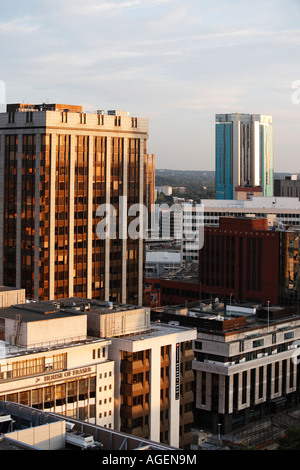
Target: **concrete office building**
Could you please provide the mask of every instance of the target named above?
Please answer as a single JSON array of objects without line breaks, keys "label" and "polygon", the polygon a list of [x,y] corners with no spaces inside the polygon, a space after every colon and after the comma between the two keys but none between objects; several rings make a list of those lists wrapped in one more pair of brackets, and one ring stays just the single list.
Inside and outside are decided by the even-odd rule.
[{"label": "concrete office building", "polygon": [[15,402],[35,408],[64,415],[113,429],[114,423],[114,362],[108,358],[108,347],[111,340],[87,336],[87,315],[84,309],[77,309],[72,302],[65,303],[64,309],[54,301],[47,301],[15,305],[11,307],[0,309],[0,316],[4,321],[4,340],[0,342],[0,400]]},{"label": "concrete office building", "polygon": [[253,114],[243,114],[236,113],[232,114],[216,114],[216,121],[215,167],[216,171],[216,199],[234,199],[234,193],[236,188],[241,187],[261,187],[263,196],[273,196],[273,130],[272,117],[267,115]]},{"label": "concrete office building", "polygon": [[204,208],[203,204],[195,204],[184,203],[182,206],[182,222],[183,228],[182,232],[181,249],[181,253],[182,261],[183,265],[189,262],[197,262],[199,258],[199,251],[201,248],[203,243],[204,225]]},{"label": "concrete office building", "polygon": [[181,250],[166,250],[162,249],[160,250],[146,250],[145,269],[145,278],[153,277],[154,278],[159,278],[168,276],[171,273],[173,273],[181,268]]},{"label": "concrete office building", "polygon": [[268,217],[270,226],[274,224],[275,221],[280,224],[287,224],[296,226],[300,226],[300,202],[298,198],[284,197],[254,197],[249,200],[220,200],[204,199],[201,201],[204,207],[204,222],[205,226],[210,225],[210,226],[219,225],[219,217],[232,216],[237,218],[246,216],[255,217]]},{"label": "concrete office building", "polygon": [[84,421],[45,411],[12,402],[0,401],[0,412],[1,418],[0,429],[1,433],[0,446],[0,450],[10,451],[23,450],[53,451],[62,450],[73,450],[78,451],[87,450],[100,451],[103,456],[107,455],[105,451],[130,451],[134,450],[145,451],[174,451],[176,449],[169,446],[146,440],[138,437],[115,431],[106,427],[84,422]]},{"label": "concrete office building", "polygon": [[192,404],[194,400],[192,363],[193,357],[192,340],[196,338],[196,331],[189,328],[151,324],[149,308],[115,304],[103,308],[91,300],[88,312],[88,332],[94,336],[110,338],[109,357],[115,364],[115,430],[138,436],[158,442],[181,448],[188,448],[192,441],[191,426],[193,422]]},{"label": "concrete office building", "polygon": [[[7,112],[0,114],[0,216],[3,223],[0,228],[0,284],[26,289],[26,297],[37,300],[49,300],[76,296],[142,304],[143,286],[143,237],[135,239],[126,236],[129,223],[136,218],[128,215],[128,209],[135,204],[144,204],[146,195],[144,179],[148,125],[148,119],[131,117],[128,112],[116,111],[84,113],[81,106],[45,103],[40,105],[15,104],[7,105]],[[113,206],[116,218],[116,232],[107,236],[98,233],[99,223],[105,219],[104,204]]]},{"label": "concrete office building", "polygon": [[0,308],[12,306],[10,305],[15,304],[20,304],[25,303],[26,298],[25,291],[24,289],[19,289],[11,287],[4,286],[0,286]]},{"label": "concrete office building", "polygon": [[275,179],[274,182],[274,196],[285,197],[291,197],[300,199],[300,181],[297,174],[292,174],[288,176],[287,177],[286,175],[284,179]]},{"label": "concrete office building", "polygon": [[173,191],[172,187],[170,186],[166,186],[166,185],[164,186],[159,186],[155,187],[156,191],[158,196],[161,192],[162,193],[166,196],[171,196]]},{"label": "concrete office building", "polygon": [[250,424],[270,414],[299,404],[300,392],[299,346],[300,342],[300,317],[294,313],[293,309],[274,306],[270,307],[252,304],[227,305],[227,309],[222,305],[216,306],[202,304],[189,310],[177,308],[163,307],[152,311],[151,318],[165,322],[175,321],[181,325],[197,328],[197,339],[193,344],[195,359],[193,363],[196,384],[195,423],[200,429],[208,429],[215,433],[227,434],[241,426]]}]

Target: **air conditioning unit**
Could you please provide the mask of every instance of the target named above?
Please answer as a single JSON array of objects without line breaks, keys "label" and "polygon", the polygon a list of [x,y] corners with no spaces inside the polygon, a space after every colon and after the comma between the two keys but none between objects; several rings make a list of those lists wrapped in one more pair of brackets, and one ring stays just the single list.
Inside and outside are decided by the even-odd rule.
[{"label": "air conditioning unit", "polygon": [[85,433],[82,433],[72,429],[67,429],[66,434],[66,444],[69,445],[79,448],[83,450],[89,449],[93,449],[97,447],[101,447],[104,445],[98,442],[95,442],[93,436]]}]

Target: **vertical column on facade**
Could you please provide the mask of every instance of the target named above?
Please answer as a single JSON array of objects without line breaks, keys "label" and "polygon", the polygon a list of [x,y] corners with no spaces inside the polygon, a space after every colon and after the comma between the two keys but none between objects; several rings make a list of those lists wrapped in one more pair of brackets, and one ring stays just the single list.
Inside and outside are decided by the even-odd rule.
[{"label": "vertical column on facade", "polygon": [[225,414],[225,402],[226,398],[225,387],[225,376],[223,375],[219,375],[219,393],[218,408],[218,412],[221,414]]},{"label": "vertical column on facade", "polygon": [[234,158],[233,163],[232,161],[233,166],[232,183],[234,188],[240,184],[240,122],[238,119],[237,121],[233,121],[232,126],[232,130],[233,146],[231,158]]},{"label": "vertical column on facade", "polygon": [[211,410],[212,406],[212,374],[211,372],[207,372],[206,377],[206,385],[207,409],[210,410]]},{"label": "vertical column on facade", "polygon": [[260,380],[259,371],[259,367],[256,367],[255,370],[255,376],[254,393],[254,404],[256,404],[260,402],[261,400],[259,398],[259,392]]},{"label": "vertical column on facade", "polygon": [[5,135],[1,134],[0,137],[0,219],[2,222],[0,225],[0,284],[3,285],[3,246],[4,226],[3,222],[4,220],[4,182],[5,160]]},{"label": "vertical column on facade", "polygon": [[[105,239],[105,268],[104,291],[104,297],[107,302],[109,300],[110,290],[110,231],[110,221],[109,219],[108,228],[108,235]],[[110,187],[111,189],[111,137],[107,137],[106,162],[106,205],[108,209],[110,206],[111,192]]]},{"label": "vertical column on facade", "polygon": [[16,287],[19,288],[21,287],[21,240],[22,218],[22,159],[23,139],[23,135],[18,133],[18,139],[17,162],[17,206],[16,211],[17,209],[16,230]]},{"label": "vertical column on facade", "polygon": [[283,360],[279,361],[279,371],[278,386],[278,390],[280,393],[281,396],[282,394],[282,361]]},{"label": "vertical column on facade", "polygon": [[[142,222],[143,226],[139,228],[142,235],[139,236],[139,243],[138,266],[138,305],[143,305],[143,287],[144,265],[144,233],[143,235],[144,227],[144,221]],[[142,210],[144,203],[144,139],[140,139],[140,147],[139,170],[139,203]],[[140,215],[140,219],[144,217],[144,213],[141,209]]]},{"label": "vertical column on facade", "polygon": [[266,401],[267,397],[267,366],[263,366],[263,398],[264,402]]},{"label": "vertical column on facade", "polygon": [[250,407],[250,403],[251,389],[251,369],[247,370],[247,381],[246,398],[246,403],[247,407]]},{"label": "vertical column on facade", "polygon": [[[287,391],[290,392],[296,391],[297,379],[297,361],[296,359],[294,360],[288,360],[287,371]],[[291,376],[293,377],[292,382],[292,386],[290,386],[291,384]]]},{"label": "vertical column on facade", "polygon": [[238,406],[237,404],[238,411],[241,410],[242,406],[242,383],[243,375],[242,373],[238,373],[238,401],[237,399]]},{"label": "vertical column on facade", "polygon": [[128,225],[127,214],[128,206],[127,202],[128,192],[128,138],[124,138],[124,143],[123,166],[123,204],[119,206],[119,210],[123,212],[119,214],[121,218],[122,236],[122,272],[121,283],[122,281],[121,290],[121,302],[126,304],[127,300],[127,277],[126,273],[127,255],[127,242],[128,230],[127,223]]},{"label": "vertical column on facade", "polygon": [[69,280],[68,285],[69,293],[69,297],[73,297],[74,283],[74,186],[75,164],[75,135],[70,135],[70,144],[69,148],[70,156],[69,160],[70,164],[69,172],[69,251],[68,255],[69,265]]},{"label": "vertical column on facade", "polygon": [[229,379],[228,394],[228,414],[232,414],[233,412],[233,375],[229,375]]},{"label": "vertical column on facade", "polygon": [[275,389],[275,379],[274,381],[275,375],[275,363],[272,363],[271,366],[271,394],[270,398],[272,399],[274,397]]},{"label": "vertical column on facade", "polygon": [[160,385],[161,355],[161,347],[157,346],[157,347],[151,349],[150,360],[150,387],[151,385],[150,393],[150,410],[151,410],[149,418],[150,440],[160,442]]},{"label": "vertical column on facade", "polygon": [[34,299],[39,301],[39,270],[40,250],[39,252],[40,244],[40,183],[40,167],[41,145],[41,134],[36,134],[36,158],[35,181],[35,221],[34,244]]},{"label": "vertical column on facade", "polygon": [[[176,388],[176,363],[179,359],[179,368],[180,366],[180,357],[176,360],[176,356],[177,352],[176,343],[173,342],[170,346],[170,392],[169,401],[170,405],[169,414],[169,445],[176,447],[179,447],[179,439],[180,417],[180,399],[176,396],[175,392]],[[179,352],[180,355],[180,349]],[[179,371],[180,374],[180,368]]]},{"label": "vertical column on facade", "polygon": [[50,206],[49,237],[49,300],[53,300],[55,293],[54,285],[55,277],[55,196],[56,174],[56,134],[50,134],[51,151],[50,160]]},{"label": "vertical column on facade", "polygon": [[88,222],[87,233],[87,297],[90,298],[92,297],[92,268],[93,248],[92,241],[93,229],[92,225],[93,221],[93,154],[94,138],[91,136],[89,136],[88,155],[88,211],[87,218]]},{"label": "vertical column on facade", "polygon": [[194,371],[195,377],[196,390],[195,399],[195,404],[196,408],[201,408],[202,400],[202,388],[203,372],[196,370],[198,371]]}]

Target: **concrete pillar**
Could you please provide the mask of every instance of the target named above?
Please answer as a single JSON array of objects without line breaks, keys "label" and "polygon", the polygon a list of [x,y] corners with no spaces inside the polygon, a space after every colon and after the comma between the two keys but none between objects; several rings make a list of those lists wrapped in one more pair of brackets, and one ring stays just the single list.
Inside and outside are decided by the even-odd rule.
[{"label": "concrete pillar", "polygon": [[75,167],[75,157],[76,159],[75,151],[76,139],[75,135],[70,135],[69,156],[69,211],[69,243],[68,252],[69,274],[68,272],[69,278],[68,286],[69,292],[69,297],[73,297],[74,285],[74,189]]},{"label": "concrete pillar", "polygon": [[[138,264],[139,262],[138,271],[138,305],[143,305],[143,299],[144,289],[143,285],[144,271],[144,240],[142,236],[140,236],[138,242],[139,240],[139,247]],[[140,155],[139,162],[140,160],[139,177],[139,203],[142,207],[144,204],[144,139],[140,139]],[[140,216],[141,218],[141,213]]]},{"label": "concrete pillar", "polygon": [[180,399],[176,393],[176,377],[179,371],[179,378],[180,376],[180,343],[172,343],[170,346],[170,392],[169,401],[170,405],[169,414],[169,445],[176,447],[179,447],[179,435],[180,415],[179,411],[180,403]]},{"label": "concrete pillar", "polygon": [[55,266],[55,194],[56,172],[56,141],[57,135],[52,133],[50,136],[51,149],[50,162],[50,205],[49,236],[49,301],[54,299],[55,289],[54,285],[55,279],[55,274],[54,270]]},{"label": "concrete pillar", "polygon": [[41,144],[41,134],[36,134],[36,150],[35,186],[35,221],[34,244],[34,299],[39,301],[39,268],[40,254],[39,250],[40,246],[40,237],[39,233],[40,225],[40,166]]},{"label": "concrete pillar", "polygon": [[92,270],[93,248],[92,242],[93,220],[93,160],[94,140],[93,136],[89,136],[88,155],[88,212],[87,217],[88,221],[87,234],[87,297],[90,298],[92,297]]},{"label": "concrete pillar", "polygon": [[[0,220],[4,222],[4,182],[5,160],[5,135],[1,134],[0,137]],[[0,225],[0,285],[3,285],[3,243],[4,227],[2,222]]]},{"label": "concrete pillar", "polygon": [[126,284],[127,277],[126,273],[127,265],[127,247],[128,225],[127,213],[128,205],[127,201],[128,191],[128,138],[125,138],[124,141],[123,166],[123,189],[122,206],[119,207],[120,214],[122,227],[122,277],[121,300],[122,304],[127,302],[127,282]]},{"label": "concrete pillar", "polygon": [[[106,301],[109,301],[110,291],[110,237],[108,236],[105,240],[105,272],[104,287],[104,291],[105,295],[104,296]],[[111,193],[110,189],[111,183],[111,137],[107,137],[107,143],[106,166],[106,203],[108,207],[110,205]]]},{"label": "concrete pillar", "polygon": [[18,134],[18,139],[17,162],[17,193],[16,197],[17,203],[17,208],[16,231],[16,287],[21,289],[21,241],[22,219],[22,160],[23,138],[23,134]]},{"label": "concrete pillar", "polygon": [[161,353],[161,347],[151,348],[150,361],[150,387],[151,387],[149,396],[150,402],[150,408],[151,412],[149,418],[150,440],[160,442],[160,383]]}]

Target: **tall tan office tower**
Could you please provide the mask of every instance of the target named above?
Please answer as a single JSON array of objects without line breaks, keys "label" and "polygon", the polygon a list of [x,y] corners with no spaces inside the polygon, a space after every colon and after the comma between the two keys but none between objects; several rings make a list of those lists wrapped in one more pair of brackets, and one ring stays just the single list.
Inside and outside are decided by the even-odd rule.
[{"label": "tall tan office tower", "polygon": [[[81,106],[58,104],[27,105],[21,104],[7,105],[7,112],[0,114],[0,235],[0,284],[25,288],[27,299],[48,300],[75,296],[137,304],[142,304],[144,247],[142,236],[135,239],[124,235],[124,227],[128,226],[134,217],[129,215],[128,209],[135,204],[145,204],[144,174],[148,133],[148,119],[130,117],[128,112],[114,111],[90,113],[84,113]],[[100,238],[97,229],[102,214],[100,209],[105,204],[113,206],[116,220],[116,237]],[[122,225],[124,236],[119,237],[119,229]]]}]

